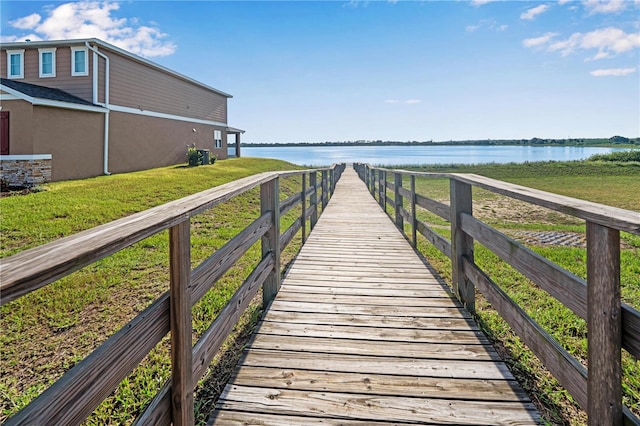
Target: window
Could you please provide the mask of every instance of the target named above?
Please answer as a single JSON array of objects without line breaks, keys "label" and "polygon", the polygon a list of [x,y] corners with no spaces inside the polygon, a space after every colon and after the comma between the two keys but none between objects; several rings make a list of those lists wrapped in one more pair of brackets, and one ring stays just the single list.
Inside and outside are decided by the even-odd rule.
[{"label": "window", "polygon": [[219,130],[214,130],[214,136],[215,148],[222,148],[222,132]]},{"label": "window", "polygon": [[56,55],[55,57],[56,48],[38,48],[40,61],[39,74],[39,78],[48,77],[56,77]]},{"label": "window", "polygon": [[72,76],[88,76],[88,53],[87,48],[83,47],[72,47],[71,50],[72,53],[71,58],[71,66]]},{"label": "window", "polygon": [[24,78],[24,49],[20,50],[7,50],[7,78],[13,79]]}]

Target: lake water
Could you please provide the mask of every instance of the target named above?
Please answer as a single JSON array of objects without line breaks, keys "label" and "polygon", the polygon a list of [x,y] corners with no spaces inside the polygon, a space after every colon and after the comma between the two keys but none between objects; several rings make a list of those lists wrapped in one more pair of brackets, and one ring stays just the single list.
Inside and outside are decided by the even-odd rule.
[{"label": "lake water", "polygon": [[394,146],[319,146],[253,147],[244,145],[240,154],[244,157],[274,158],[300,165],[320,166],[343,162],[347,163],[360,162],[376,165],[458,164],[503,163],[517,163],[543,161],[568,161],[585,159],[595,154],[608,153],[625,150],[621,148],[537,146]]}]

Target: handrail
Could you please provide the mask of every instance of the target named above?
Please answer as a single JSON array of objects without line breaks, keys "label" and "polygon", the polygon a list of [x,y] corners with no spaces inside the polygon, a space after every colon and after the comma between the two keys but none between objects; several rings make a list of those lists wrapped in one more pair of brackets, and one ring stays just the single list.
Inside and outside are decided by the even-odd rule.
[{"label": "handrail", "polygon": [[[280,172],[266,172],[234,181],[22,252],[0,260],[0,288],[3,305],[51,283],[154,234],[169,230],[170,289],[76,365],[23,409],[7,420],[6,425],[29,424],[77,424],[85,419],[170,331],[171,335],[172,376],[138,420],[141,425],[151,421],[157,424],[193,425],[193,395],[194,387],[259,288],[263,286],[263,303],[268,304],[278,291],[281,269],[279,254],[302,227],[302,241],[306,240],[306,221],[310,218],[310,229],[316,224],[319,206],[324,209],[345,166],[340,164],[327,168]],[[233,238],[194,269],[190,270],[190,218],[258,186],[261,194],[261,215]],[[191,344],[191,308],[258,239],[262,244],[262,259],[195,345]],[[284,201],[280,201],[279,178],[302,176],[302,189]],[[280,234],[280,214],[290,210],[299,204],[303,205],[300,215],[284,233]],[[323,190],[318,198],[317,189]],[[322,177],[317,185],[318,173]]]},{"label": "handrail", "polygon": [[[546,192],[473,174],[429,173],[373,167],[367,164],[355,163],[354,168],[382,209],[394,219],[398,228],[404,233],[404,220],[411,226],[411,244],[417,249],[417,234],[421,234],[452,261],[452,281],[454,293],[472,313],[475,307],[475,288],[480,292],[588,414],[589,424],[620,424],[624,420],[638,425],[640,421],[622,402],[621,377],[621,348],[640,360],[640,311],[620,301],[620,230],[640,236],[640,213]],[[587,280],[583,280],[473,216],[471,186],[544,207],[585,220],[587,247]],[[588,370],[543,329],[519,306],[474,262],[473,241],[480,243],[587,322],[588,334]],[[450,183],[450,205],[445,204],[416,193],[415,182],[416,177],[435,179],[448,179]],[[416,218],[416,207],[421,207],[450,222],[451,242]],[[403,177],[409,177],[410,189],[403,187]],[[405,210],[405,199],[411,205]]]}]

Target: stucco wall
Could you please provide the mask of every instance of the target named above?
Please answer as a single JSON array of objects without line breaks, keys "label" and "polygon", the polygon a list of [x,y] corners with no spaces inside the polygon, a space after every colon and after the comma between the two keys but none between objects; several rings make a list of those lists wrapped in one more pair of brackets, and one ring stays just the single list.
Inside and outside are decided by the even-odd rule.
[{"label": "stucco wall", "polygon": [[52,181],[84,178],[101,175],[103,168],[103,141],[104,113],[79,111],[39,106],[34,106],[33,111],[33,121],[29,124],[33,129],[33,153],[52,154]]},{"label": "stucco wall", "polygon": [[49,152],[34,152],[33,143],[33,107],[30,103],[20,100],[12,100],[8,101],[2,101],[2,111],[9,111],[9,155],[24,155],[37,153],[44,154]]},{"label": "stucco wall", "polygon": [[[175,164],[186,163],[186,155],[187,145],[195,144],[198,149],[208,149],[220,159],[227,158],[226,139],[223,128],[187,122],[115,112],[110,112],[109,172],[118,173],[155,168]],[[213,129],[223,130],[223,147],[219,149],[214,149]]]}]

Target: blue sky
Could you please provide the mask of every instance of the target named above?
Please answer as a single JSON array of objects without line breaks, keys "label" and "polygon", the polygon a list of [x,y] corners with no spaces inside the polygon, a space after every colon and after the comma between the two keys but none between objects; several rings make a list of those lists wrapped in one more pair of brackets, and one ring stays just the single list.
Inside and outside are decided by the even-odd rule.
[{"label": "blue sky", "polygon": [[1,41],[97,37],[235,96],[229,100],[229,125],[247,130],[242,142],[309,142],[363,140],[434,140],[552,138],[640,136],[640,0],[475,1],[198,1],[56,2],[1,1]]}]

